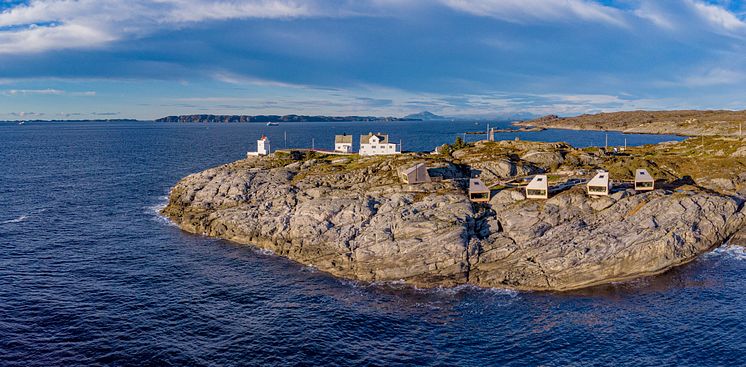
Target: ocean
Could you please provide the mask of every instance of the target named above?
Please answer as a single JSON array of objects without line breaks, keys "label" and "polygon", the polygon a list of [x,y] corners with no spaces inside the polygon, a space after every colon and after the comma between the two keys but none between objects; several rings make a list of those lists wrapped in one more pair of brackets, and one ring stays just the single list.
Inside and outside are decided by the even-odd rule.
[{"label": "ocean", "polygon": [[[726,366],[746,364],[746,252],[736,249],[719,249],[687,265],[657,276],[565,293],[524,292],[468,287],[422,290],[399,284],[370,284],[341,280],[252,247],[184,233],[157,214],[165,203],[168,189],[185,175],[244,157],[263,133],[270,137],[273,148],[302,147],[333,148],[333,134],[386,132],[406,150],[429,151],[467,131],[485,130],[486,124],[473,122],[287,123],[272,128],[261,124],[187,124],[140,122],[93,122],[85,123],[0,123],[0,366],[177,366],[290,365],[631,366]],[[497,134],[496,138],[568,142],[579,147],[605,145],[606,133],[546,129],[542,132]],[[635,145],[682,139],[672,136],[608,134],[609,145]],[[467,141],[481,137],[466,134]]]}]

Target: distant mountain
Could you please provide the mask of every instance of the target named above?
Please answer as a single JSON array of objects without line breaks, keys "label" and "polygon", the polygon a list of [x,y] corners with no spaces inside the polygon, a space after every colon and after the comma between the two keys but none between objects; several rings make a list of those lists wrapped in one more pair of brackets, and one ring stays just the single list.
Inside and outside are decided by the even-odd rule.
[{"label": "distant mountain", "polygon": [[422,112],[408,115],[404,117],[406,119],[410,119],[426,121],[439,120],[448,120],[448,118],[434,114],[428,111],[424,111]]},{"label": "distant mountain", "polygon": [[245,122],[323,122],[346,121],[419,121],[419,119],[406,117],[402,118],[390,117],[360,116],[318,116],[296,115],[258,115],[254,116],[248,115],[217,115],[200,114],[196,115],[191,115],[169,116],[157,119],[156,122],[196,122],[200,123],[207,122],[230,123]]}]

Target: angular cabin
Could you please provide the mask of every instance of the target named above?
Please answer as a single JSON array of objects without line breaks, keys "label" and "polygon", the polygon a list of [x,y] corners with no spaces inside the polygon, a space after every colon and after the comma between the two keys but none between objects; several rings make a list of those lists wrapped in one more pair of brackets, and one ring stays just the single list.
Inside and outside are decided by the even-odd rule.
[{"label": "angular cabin", "polygon": [[588,195],[603,196],[608,196],[611,188],[608,171],[603,171],[596,174],[587,184],[587,191]]},{"label": "angular cabin", "polygon": [[548,199],[548,179],[546,175],[536,175],[529,183],[526,187],[526,197],[530,199]]},{"label": "angular cabin", "polygon": [[469,199],[473,202],[489,202],[490,198],[490,190],[479,178],[474,178],[469,180]]},{"label": "angular cabin", "polygon": [[636,169],[635,176],[634,187],[636,191],[649,191],[654,190],[655,185],[655,181],[653,177],[649,174],[647,170],[643,169]]},{"label": "angular cabin", "polygon": [[400,171],[400,176],[403,182],[407,184],[414,184],[427,183],[432,181],[428,173],[426,163],[420,163],[411,167],[404,169]]}]

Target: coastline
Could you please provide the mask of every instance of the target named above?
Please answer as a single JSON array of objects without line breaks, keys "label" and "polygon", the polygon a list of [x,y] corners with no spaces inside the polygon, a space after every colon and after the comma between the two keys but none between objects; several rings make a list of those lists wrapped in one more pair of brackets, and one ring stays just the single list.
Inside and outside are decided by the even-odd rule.
[{"label": "coastline", "polygon": [[746,111],[714,110],[673,110],[671,111],[627,111],[580,115],[572,117],[562,117],[555,115],[549,115],[536,119],[513,122],[514,126],[527,126],[573,130],[616,131],[624,133],[663,134],[692,137],[697,136],[720,136],[743,137],[744,122],[746,121]]}]

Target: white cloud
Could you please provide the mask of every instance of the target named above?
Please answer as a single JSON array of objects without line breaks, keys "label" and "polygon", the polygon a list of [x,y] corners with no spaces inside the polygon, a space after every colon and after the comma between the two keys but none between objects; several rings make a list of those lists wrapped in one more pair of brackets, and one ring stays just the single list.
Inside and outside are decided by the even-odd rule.
[{"label": "white cloud", "polygon": [[699,72],[694,73],[682,79],[681,84],[691,87],[702,87],[724,85],[733,85],[746,83],[746,72],[742,71],[716,67]]},{"label": "white cloud", "polygon": [[21,90],[17,89],[13,89],[9,90],[6,90],[1,93],[8,96],[27,95],[61,95],[65,93],[64,91],[56,89],[25,89]]},{"label": "white cloud", "polygon": [[735,14],[717,5],[704,3],[699,1],[691,0],[687,0],[687,3],[696,11],[699,16],[714,26],[729,31],[740,31],[746,29],[746,23],[735,15]]},{"label": "white cloud", "polygon": [[446,6],[475,15],[493,17],[506,21],[519,23],[539,21],[544,21],[576,19],[599,22],[620,26],[626,25],[623,14],[620,10],[589,1],[583,0],[441,0]]},{"label": "white cloud", "polygon": [[314,15],[313,2],[294,0],[248,0],[238,1],[180,0],[32,0],[29,4],[15,6],[0,13],[0,27],[6,27],[6,30],[0,30],[0,54],[34,53],[49,50],[97,47],[123,38],[141,35],[166,26],[182,26],[189,23],[210,20],[217,20],[257,18],[289,18]]},{"label": "white cloud", "polygon": [[83,96],[88,97],[97,95],[95,91],[72,92],[68,92],[64,90],[48,88],[46,89],[12,89],[0,91],[0,94],[7,96],[16,96],[39,95],[58,95]]},{"label": "white cloud", "polygon": [[634,10],[634,14],[638,17],[649,21],[661,28],[672,30],[678,27],[672,17],[672,15],[659,8],[657,3],[643,2],[640,7]]},{"label": "white cloud", "polygon": [[288,83],[241,75],[225,71],[213,73],[212,78],[218,81],[229,84],[238,85],[252,85],[269,87],[288,88],[294,88],[309,89],[312,87],[304,85]]},{"label": "white cloud", "polygon": [[0,54],[12,54],[45,51],[47,50],[67,48],[85,48],[98,46],[115,40],[116,36],[90,26],[72,23],[58,26],[42,27],[33,27],[23,30],[8,32],[0,32]]},{"label": "white cloud", "polygon": [[291,18],[301,16],[307,16],[313,13],[307,2],[284,1],[272,1],[268,0],[258,1],[204,1],[182,0],[153,0],[154,3],[166,5],[167,9],[165,22],[191,22],[215,19],[266,18]]}]

